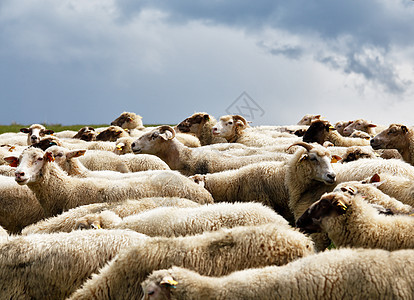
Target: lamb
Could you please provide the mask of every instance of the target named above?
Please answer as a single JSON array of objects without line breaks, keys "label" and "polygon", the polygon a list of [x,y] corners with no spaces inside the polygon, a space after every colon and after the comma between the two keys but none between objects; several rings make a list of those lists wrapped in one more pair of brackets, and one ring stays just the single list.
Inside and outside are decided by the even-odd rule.
[{"label": "lamb", "polygon": [[398,124],[391,124],[388,128],[377,135],[369,142],[374,150],[381,149],[397,149],[401,155],[404,160],[414,166],[414,130],[404,125]]},{"label": "lamb", "polygon": [[261,268],[241,270],[219,278],[203,276],[193,271],[178,267],[173,267],[167,270],[159,270],[152,273],[142,284],[144,292],[143,300],[159,300],[163,299],[174,300],[178,299],[183,300],[193,299],[218,300],[261,299],[265,300],[284,299],[319,299],[323,300],[340,299],[411,299],[414,292],[414,287],[412,283],[412,274],[414,270],[414,250],[402,250],[391,252],[378,249],[342,249],[328,251],[299,259],[284,266],[269,266]]},{"label": "lamb", "polygon": [[118,126],[109,126],[108,128],[99,133],[96,137],[96,141],[108,141],[115,142],[118,138],[125,137],[129,137],[129,135],[125,130]]},{"label": "lamb", "polygon": [[16,234],[20,233],[23,228],[44,218],[44,212],[40,204],[33,193],[27,186],[19,186],[15,181],[13,177],[4,176],[0,176],[0,226],[1,226],[11,233]]},{"label": "lamb", "polygon": [[119,172],[106,170],[102,171],[92,171],[88,169],[79,161],[77,157],[84,155],[86,150],[69,150],[65,148],[57,146],[51,146],[47,151],[53,154],[53,157],[56,163],[65,171],[70,175],[84,178],[89,177],[95,177],[117,179],[124,179],[136,176],[140,176],[139,171],[156,170],[170,170],[167,164],[157,157],[150,155],[142,155],[136,156],[132,154],[121,157],[121,160],[131,173],[121,173]]},{"label": "lamb", "polygon": [[189,176],[197,174],[201,174],[212,173],[230,169],[235,169],[248,164],[261,161],[273,161],[287,159],[285,154],[279,155],[275,153],[268,156],[262,155],[243,157],[239,157],[226,155],[216,151],[211,151],[201,148],[188,148],[175,139],[175,130],[169,126],[165,125],[157,128],[143,135],[139,138],[131,145],[133,152],[137,154],[142,153],[155,155],[161,158],[173,170],[178,170],[183,174]]},{"label": "lamb", "polygon": [[94,128],[89,126],[85,126],[87,127],[83,127],[71,138],[87,141],[95,141],[96,139],[97,134]]},{"label": "lamb", "polygon": [[299,125],[309,125],[313,122],[311,121],[320,120],[321,115],[317,115],[307,114],[296,124]]},{"label": "lamb", "polygon": [[256,226],[242,226],[229,229],[222,229],[212,232],[206,232],[200,235],[173,238],[155,237],[141,241],[140,245],[135,245],[122,252],[98,273],[85,283],[82,288],[75,292],[69,299],[130,299],[139,299],[142,295],[140,284],[152,271],[162,268],[168,268],[174,265],[193,269],[205,275],[216,276],[229,274],[230,272],[247,268],[271,265],[283,265],[293,260],[313,253],[313,244],[309,238],[288,226],[283,226],[271,224]]},{"label": "lamb", "polygon": [[198,207],[201,205],[188,199],[173,197],[153,197],[136,200],[126,200],[114,203],[96,203],[73,208],[56,216],[38,222],[26,227],[22,231],[22,235],[26,235],[36,233],[41,233],[71,232],[76,226],[77,220],[91,214],[97,214],[104,211],[108,211],[112,212],[121,218],[140,213],[160,207]]},{"label": "lamb", "polygon": [[97,231],[62,233],[43,235],[20,236],[10,237],[0,242],[0,281],[1,299],[64,299],[72,293],[92,274],[96,272],[115,256],[119,252],[138,243],[147,237],[134,231],[118,230],[101,230]]},{"label": "lamb", "polygon": [[349,136],[356,130],[368,133],[371,137],[376,135],[375,128],[378,126],[372,123],[371,123],[364,119],[358,119],[354,121],[353,121],[347,126],[344,128],[343,133],[344,136]]},{"label": "lamb", "polygon": [[219,143],[225,143],[228,141],[225,139],[220,137],[214,136],[212,130],[213,126],[215,126],[217,122],[214,117],[206,113],[196,113],[191,116],[180,123],[176,127],[178,132],[195,134],[195,136],[199,139],[201,146]]},{"label": "lamb", "polygon": [[189,178],[205,187],[212,195],[215,202],[235,202],[239,201],[243,202],[256,201],[271,207],[282,216],[294,225],[294,219],[291,211],[288,206],[289,194],[285,184],[285,176],[287,172],[287,162],[262,162],[245,166],[235,170],[230,170],[211,174],[201,175],[196,175]]},{"label": "lamb", "polygon": [[166,196],[176,196],[190,199],[203,204],[213,202],[211,195],[203,188],[177,172],[160,170],[142,172],[142,177],[137,177],[121,180],[112,181],[104,178],[78,178],[68,176],[57,164],[53,163],[53,154],[37,148],[26,148],[19,157],[13,156],[6,158],[9,163],[17,167],[15,174],[15,181],[21,185],[26,185],[33,191],[44,210],[47,217],[61,213],[65,210],[82,205],[103,202],[115,202],[127,199],[138,199],[147,197]]},{"label": "lamb", "polygon": [[[233,143],[240,143],[249,146],[255,146],[259,147],[268,146],[273,146],[281,143],[281,138],[273,138],[268,135],[246,130],[249,126],[245,118],[239,115],[227,115],[221,117],[219,121],[213,128],[213,134],[219,137],[225,138],[228,142]],[[283,142],[291,144],[299,140],[296,136],[291,138],[288,138]]]},{"label": "lamb", "polygon": [[355,138],[349,138],[341,136],[329,122],[320,120],[317,120],[312,123],[308,129],[303,137],[303,141],[308,143],[315,142],[322,144],[327,141],[332,142],[336,146],[342,146],[346,147],[353,146],[366,146],[370,145],[370,141],[365,139]]},{"label": "lamb", "polygon": [[95,229],[99,228],[108,229],[131,229],[149,236],[161,236],[168,237],[201,234],[206,231],[215,231],[221,228],[232,228],[238,226],[249,226],[266,224],[271,223],[281,226],[287,226],[288,222],[282,217],[269,208],[257,203],[221,203],[217,204],[205,205],[198,207],[181,208],[175,207],[161,207],[136,215],[129,216],[122,219],[112,211],[104,211],[100,213],[87,215],[76,222],[75,229]]},{"label": "lamb", "polygon": [[31,145],[40,141],[40,138],[46,135],[49,135],[55,133],[53,132],[55,131],[46,129],[43,125],[39,124],[32,124],[30,127],[26,128],[21,128],[20,131],[27,134],[27,145]]},{"label": "lamb", "polygon": [[308,233],[319,232],[326,232],[336,247],[348,247],[379,248],[391,251],[401,249],[414,249],[414,217],[405,215],[397,215],[389,216],[384,214],[380,214],[377,209],[363,199],[362,195],[358,194],[353,196],[346,193],[333,192],[323,195],[320,200],[311,205],[308,209],[297,221],[297,226]]}]

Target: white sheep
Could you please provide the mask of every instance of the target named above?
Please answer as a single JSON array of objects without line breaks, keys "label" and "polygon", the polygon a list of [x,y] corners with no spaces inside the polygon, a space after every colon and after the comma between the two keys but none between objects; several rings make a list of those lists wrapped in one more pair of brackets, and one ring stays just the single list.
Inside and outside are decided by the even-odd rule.
[{"label": "white sheep", "polygon": [[4,145],[6,144],[14,146],[18,145],[19,146],[27,146],[27,135],[21,132],[16,133],[12,132],[8,132],[0,134],[0,145]]},{"label": "white sheep", "polygon": [[306,114],[297,124],[300,125],[310,125],[313,121],[318,120],[320,119],[321,115]]},{"label": "white sheep", "polygon": [[27,134],[27,145],[31,145],[40,141],[40,138],[46,136],[44,135],[49,135],[55,133],[53,132],[55,131],[46,129],[44,125],[38,124],[32,124],[30,127],[26,128],[21,128],[20,131]]},{"label": "white sheep", "polygon": [[379,248],[387,250],[410,249],[414,249],[414,217],[406,215],[390,215],[382,214],[359,194],[353,195],[346,193],[332,192],[322,196],[320,200],[311,205],[297,221],[297,226],[308,233],[319,232],[325,232],[337,247],[346,247]]},{"label": "white sheep", "polygon": [[344,136],[343,131],[347,126],[353,122],[354,121],[338,121],[334,126],[337,131],[340,135]]},{"label": "white sheep", "polygon": [[230,169],[236,169],[242,166],[256,162],[265,161],[270,161],[285,160],[287,155],[275,153],[270,155],[261,155],[241,157],[226,155],[218,151],[213,151],[205,149],[201,147],[197,148],[189,148],[185,146],[176,139],[174,130],[171,126],[163,125],[143,135],[132,144],[132,149],[136,154],[143,153],[156,155],[166,162],[172,170],[178,170],[185,175],[190,175],[212,173]]},{"label": "white sheep", "polygon": [[111,211],[105,211],[98,213],[87,215],[79,219],[74,227],[77,229],[89,229],[93,228],[114,229],[131,229],[149,236],[161,236],[168,237],[200,234],[206,231],[214,231],[223,228],[232,228],[238,226],[245,226],[260,225],[269,223],[278,224],[281,226],[287,226],[288,222],[282,217],[269,208],[257,203],[221,203],[200,206],[183,208],[175,207],[161,207],[139,214],[126,217],[122,219],[118,215]]},{"label": "white sheep", "polygon": [[122,112],[120,116],[113,121],[112,120],[111,125],[116,126],[118,126],[129,131],[132,136],[135,136],[131,133],[133,133],[133,131],[139,131],[145,129],[144,125],[143,127],[142,117],[132,112]]},{"label": "white sheep", "polygon": [[200,113],[195,113],[191,116],[187,118],[176,126],[178,132],[195,134],[195,136],[199,139],[201,146],[219,143],[226,143],[227,141],[226,139],[219,137],[213,135],[212,129],[216,124],[217,122],[214,117],[206,113],[198,112]]},{"label": "white sheep", "polygon": [[412,275],[414,271],[414,250],[401,250],[392,252],[376,249],[341,249],[328,251],[299,259],[284,266],[271,266],[234,272],[226,276],[216,277],[203,276],[194,271],[178,267],[173,267],[167,270],[159,270],[152,273],[142,284],[144,292],[143,300],[188,300],[192,299],[217,300],[261,299],[265,300],[284,299],[318,299],[322,300],[341,299],[412,299],[414,292]]},{"label": "white sheep", "polygon": [[84,281],[108,262],[120,251],[128,248],[148,237],[133,231],[121,230],[81,231],[43,235],[13,236],[0,240],[0,299],[64,299],[81,286]]},{"label": "white sheep", "polygon": [[35,193],[36,197],[45,211],[46,216],[51,216],[60,213],[65,210],[82,205],[100,202],[115,202],[127,199],[138,199],[147,197],[166,196],[174,196],[186,198],[202,203],[209,203],[213,202],[211,195],[203,188],[177,172],[164,170],[160,171],[157,170],[141,172],[143,176],[121,180],[111,181],[113,180],[102,178],[78,178],[69,176],[56,164],[52,162],[54,158],[52,153],[43,151],[37,148],[26,148],[19,157],[12,156],[5,159],[12,164],[17,165],[15,176],[15,181],[21,185],[26,185]]},{"label": "white sheep", "polygon": [[132,153],[132,150],[131,145],[134,141],[137,138],[131,137],[122,137],[124,138],[120,138],[115,142],[115,146],[114,153],[119,155],[123,155],[128,153]]},{"label": "white sheep", "polygon": [[356,131],[361,131],[369,134],[370,138],[376,135],[376,129],[377,125],[367,121],[368,120],[362,119],[358,119],[353,121],[349,124],[343,129],[343,135],[346,136],[350,136]]},{"label": "white sheep", "polygon": [[216,276],[228,274],[233,271],[254,267],[258,267],[270,265],[283,265],[293,260],[313,253],[313,244],[309,238],[288,226],[283,226],[271,224],[256,226],[243,226],[211,232],[206,232],[200,235],[170,238],[156,237],[141,241],[140,245],[135,245],[122,252],[96,275],[86,282],[83,287],[74,293],[69,299],[123,299],[138,299],[142,294],[140,284],[152,271],[163,268],[168,268],[174,265],[193,269],[205,275]]},{"label": "white sheep", "polygon": [[344,137],[338,133],[335,129],[329,122],[321,120],[317,120],[311,124],[306,132],[303,137],[303,141],[308,143],[315,142],[322,144],[327,141],[332,142],[336,146],[343,146],[347,147],[352,146],[370,146],[370,141],[365,139]]},{"label": "white sheep", "polygon": [[140,213],[160,207],[198,207],[201,205],[191,200],[182,198],[170,197],[153,197],[136,200],[128,200],[112,203],[96,203],[73,208],[58,215],[38,222],[26,227],[22,231],[22,235],[26,235],[36,233],[44,233],[69,232],[76,228],[76,224],[80,218],[82,218],[90,214],[96,214],[104,211],[108,211],[112,212],[121,218]]}]

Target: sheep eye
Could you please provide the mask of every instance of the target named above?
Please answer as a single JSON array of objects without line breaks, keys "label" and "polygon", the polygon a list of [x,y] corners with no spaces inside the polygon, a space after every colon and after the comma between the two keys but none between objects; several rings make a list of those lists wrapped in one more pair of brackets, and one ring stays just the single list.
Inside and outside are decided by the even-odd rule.
[{"label": "sheep eye", "polygon": [[63,153],[59,153],[54,156],[56,157],[62,157],[63,155]]},{"label": "sheep eye", "polygon": [[228,121],[228,125],[232,125],[234,123],[230,121],[229,123]]},{"label": "sheep eye", "polygon": [[36,160],[39,161],[43,161],[43,159],[44,158],[40,157]]},{"label": "sheep eye", "polygon": [[146,294],[151,295],[155,294],[154,293],[154,291],[150,291]]}]

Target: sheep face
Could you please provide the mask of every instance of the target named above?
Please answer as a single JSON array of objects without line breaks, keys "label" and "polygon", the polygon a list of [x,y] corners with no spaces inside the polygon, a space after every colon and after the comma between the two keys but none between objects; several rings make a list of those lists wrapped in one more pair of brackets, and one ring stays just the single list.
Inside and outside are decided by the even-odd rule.
[{"label": "sheep face", "polygon": [[179,132],[186,133],[197,133],[200,131],[203,124],[210,119],[209,115],[205,113],[197,113],[186,119],[177,125],[177,130],[178,128]]},{"label": "sheep face", "polygon": [[129,136],[121,127],[117,126],[109,126],[108,128],[97,135],[96,138],[97,141],[108,141],[115,142],[118,138],[126,136]]},{"label": "sheep face", "polygon": [[92,141],[96,139],[96,137],[97,133],[96,133],[94,128],[92,127],[82,127],[78,132],[73,138],[88,141]]},{"label": "sheep face", "polygon": [[145,134],[144,134],[132,143],[131,146],[132,151],[136,154],[142,153],[155,155],[161,152],[165,152],[170,140],[173,140],[175,137],[175,132],[173,128],[165,125],[166,126],[161,126]]},{"label": "sheep face", "polygon": [[15,176],[15,180],[18,184],[23,185],[27,184],[31,182],[36,182],[41,172],[43,166],[46,162],[53,161],[53,158],[51,154],[46,153],[40,149],[31,147],[29,147],[22,152],[19,157],[11,156],[3,159],[11,165],[9,166],[16,166]]},{"label": "sheep face", "polygon": [[68,170],[70,169],[69,165],[71,159],[81,156],[85,154],[86,150],[69,150],[63,147],[57,146],[53,146],[49,148],[47,152],[52,154],[55,163],[56,163],[64,170]]},{"label": "sheep face", "polygon": [[306,132],[303,136],[303,141],[308,143],[312,142],[316,142],[322,145],[326,140],[327,142],[328,133],[333,130],[335,130],[335,129],[329,122],[320,120],[319,120],[312,122],[312,123],[309,127]]},{"label": "sheep face", "polygon": [[344,194],[335,192],[331,192],[333,193],[326,194],[321,197],[321,199],[311,205],[302,215],[296,222],[296,226],[306,233],[312,233],[321,232],[323,229],[323,221],[327,218],[340,216],[344,214],[350,204],[350,198]]},{"label": "sheep face", "polygon": [[311,150],[300,159],[303,160],[308,160],[311,166],[314,171],[314,179],[318,181],[324,182],[326,184],[332,184],[335,182],[336,176],[331,164],[332,158],[328,155],[322,155],[316,151]]},{"label": "sheep face", "polygon": [[335,128],[339,134],[344,135],[344,133],[343,132],[345,128],[353,122],[354,121],[339,121],[341,122],[337,122],[334,127],[335,127]]},{"label": "sheep face", "polygon": [[178,283],[169,274],[167,270],[159,270],[161,271],[154,272],[152,276],[151,276],[145,281],[141,284],[144,294],[142,299],[149,300],[160,300],[164,299],[166,300],[171,299],[171,288],[175,288]]},{"label": "sheep face", "polygon": [[313,121],[318,120],[320,119],[320,115],[317,115],[307,114],[296,124],[301,125],[310,125]]},{"label": "sheep face", "polygon": [[376,150],[379,149],[403,149],[406,147],[407,143],[406,139],[410,130],[406,126],[398,124],[391,124],[388,129],[383,131],[373,138],[370,142],[372,148]]},{"label": "sheep face", "polygon": [[228,115],[220,118],[219,122],[212,128],[213,134],[217,136],[222,137],[228,140],[228,141],[232,139],[236,134],[239,131],[243,130],[248,127],[248,124],[246,120],[242,117],[238,115]]},{"label": "sheep face", "polygon": [[34,124],[27,128],[21,128],[20,131],[28,134],[28,138],[27,141],[28,145],[31,145],[39,142],[41,137],[42,137],[48,134],[52,134],[55,132],[52,130],[48,130],[42,125],[38,124]]},{"label": "sheep face", "polygon": [[122,155],[129,153],[132,153],[132,150],[131,145],[133,141],[133,139],[128,137],[123,137],[125,138],[121,138],[116,141],[116,144],[114,152],[115,154]]},{"label": "sheep face", "polygon": [[366,120],[362,119],[358,119],[353,122],[346,127],[344,128],[343,133],[344,136],[349,136],[356,130],[362,131],[365,132],[370,132],[372,128],[376,127],[376,125],[371,123]]},{"label": "sheep face", "polygon": [[121,115],[112,122],[111,121],[111,125],[116,126],[118,126],[124,129],[130,129],[128,130],[134,129],[139,127],[143,127],[142,118],[142,117],[131,112],[123,112]]}]

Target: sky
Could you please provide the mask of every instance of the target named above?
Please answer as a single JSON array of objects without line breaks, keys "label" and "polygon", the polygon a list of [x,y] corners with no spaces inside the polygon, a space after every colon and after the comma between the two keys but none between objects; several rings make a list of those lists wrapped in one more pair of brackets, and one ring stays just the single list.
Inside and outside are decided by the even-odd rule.
[{"label": "sky", "polygon": [[414,0],[353,0],[343,1],[321,0],[316,1],[302,0],[211,0],[207,1],[183,0],[58,0],[0,0],[0,124],[7,125],[14,122],[21,124],[41,123],[70,125],[75,124],[108,124],[126,110],[142,115],[144,124],[175,124],[196,112],[207,112],[217,118],[223,115],[237,113],[242,114],[255,125],[273,125],[296,124],[304,114],[320,114],[332,123],[342,120],[366,119],[377,124],[399,123],[412,126],[414,121]]}]

